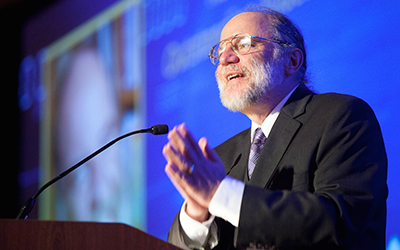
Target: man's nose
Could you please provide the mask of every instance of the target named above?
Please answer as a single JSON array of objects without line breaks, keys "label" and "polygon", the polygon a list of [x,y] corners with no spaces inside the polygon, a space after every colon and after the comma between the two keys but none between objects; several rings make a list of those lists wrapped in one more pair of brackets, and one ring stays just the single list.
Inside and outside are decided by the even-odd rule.
[{"label": "man's nose", "polygon": [[225,49],[221,55],[220,58],[220,64],[222,65],[226,65],[231,63],[235,63],[239,62],[239,58],[237,54],[234,51],[231,45],[227,45]]}]

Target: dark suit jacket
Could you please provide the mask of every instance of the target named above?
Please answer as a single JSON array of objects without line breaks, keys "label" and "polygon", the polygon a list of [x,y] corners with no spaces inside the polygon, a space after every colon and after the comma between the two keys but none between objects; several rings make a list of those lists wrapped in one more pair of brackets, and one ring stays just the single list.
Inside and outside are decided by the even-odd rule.
[{"label": "dark suit jacket", "polygon": [[[222,159],[227,173],[231,176],[246,183],[241,208],[238,228],[220,218],[216,218],[219,231],[219,242],[216,249],[228,249],[252,247],[259,248],[275,247],[279,249],[368,249],[385,250],[386,200],[388,192],[386,183],[387,173],[387,160],[380,128],[372,109],[362,100],[350,96],[330,93],[316,95],[302,85],[292,95],[282,109],[265,143],[251,180],[247,177],[247,165],[250,147],[250,129],[245,130],[214,149]],[[183,248],[192,243],[184,233],[179,223],[178,214],[170,230],[168,241]]]}]

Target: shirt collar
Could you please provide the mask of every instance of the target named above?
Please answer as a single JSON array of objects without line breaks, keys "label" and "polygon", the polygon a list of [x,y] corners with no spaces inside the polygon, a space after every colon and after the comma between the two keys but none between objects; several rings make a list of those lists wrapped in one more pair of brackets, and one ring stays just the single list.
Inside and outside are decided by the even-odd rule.
[{"label": "shirt collar", "polygon": [[273,109],[260,126],[254,122],[252,122],[251,127],[251,142],[253,142],[254,133],[257,128],[261,127],[262,130],[266,138],[268,138],[270,132],[279,114],[281,109],[295,90],[298,86],[297,84],[296,88],[295,86],[288,95]]}]

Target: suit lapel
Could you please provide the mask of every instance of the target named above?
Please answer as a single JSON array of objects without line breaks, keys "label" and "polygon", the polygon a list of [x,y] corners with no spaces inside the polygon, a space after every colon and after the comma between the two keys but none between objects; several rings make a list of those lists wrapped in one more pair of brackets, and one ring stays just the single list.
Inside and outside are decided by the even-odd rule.
[{"label": "suit lapel", "polygon": [[230,167],[229,176],[242,181],[246,179],[247,177],[247,169],[249,154],[250,144],[251,146],[250,137],[250,133],[251,135],[250,129],[248,129],[246,135],[245,133],[244,137],[240,142],[241,146],[237,148],[241,149],[239,151],[235,153],[235,159],[233,163]]},{"label": "suit lapel", "polygon": [[250,143],[250,138],[251,130],[247,129],[226,141],[222,144],[215,148],[215,150],[220,157],[224,165],[226,173],[230,176],[238,180],[243,181],[245,180],[247,171],[247,163],[249,155]]},{"label": "suit lapel", "polygon": [[260,157],[253,173],[252,177],[248,182],[248,184],[264,188],[269,185],[274,172],[296,133],[300,129],[302,124],[294,118],[299,116],[305,112],[305,107],[311,97],[311,91],[298,87],[281,110],[268,138],[267,139],[261,152]]},{"label": "suit lapel", "polygon": [[253,173],[252,177],[248,183],[252,185],[258,186],[263,188],[268,185],[270,179],[279,162],[297,131],[300,128],[301,124],[286,115],[281,113],[274,126],[268,138],[265,143],[260,155],[260,157]]}]

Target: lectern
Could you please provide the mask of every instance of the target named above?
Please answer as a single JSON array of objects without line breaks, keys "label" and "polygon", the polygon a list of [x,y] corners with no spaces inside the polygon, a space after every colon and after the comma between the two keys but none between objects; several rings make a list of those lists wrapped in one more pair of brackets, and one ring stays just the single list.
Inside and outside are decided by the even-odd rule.
[{"label": "lectern", "polygon": [[13,249],[11,250],[22,249],[39,249],[43,250],[52,249],[79,249],[92,250],[110,249],[115,250],[120,249],[157,250],[155,249],[170,250],[178,250],[179,248],[128,225],[119,223],[74,222],[70,221],[50,221],[28,220],[20,220],[2,219],[0,222],[0,249],[4,250]]}]

